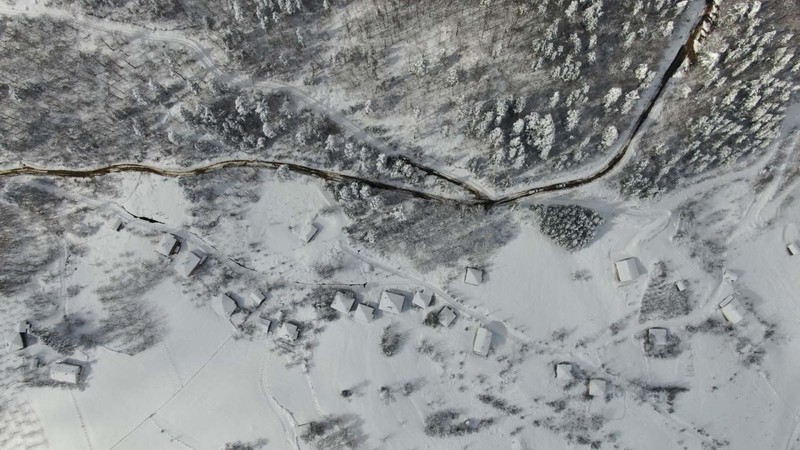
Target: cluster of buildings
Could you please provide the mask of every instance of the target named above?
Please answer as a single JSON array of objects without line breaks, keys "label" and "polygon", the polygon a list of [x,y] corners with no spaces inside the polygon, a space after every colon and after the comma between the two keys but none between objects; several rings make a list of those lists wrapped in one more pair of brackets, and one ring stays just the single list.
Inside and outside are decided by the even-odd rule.
[{"label": "cluster of buildings", "polygon": [[[12,353],[20,351],[31,345],[35,339],[35,334],[30,322],[24,320],[20,322],[15,330],[7,335],[4,344],[4,350],[8,353]],[[79,384],[82,366],[76,363],[64,360],[53,363],[49,365],[49,376],[51,380],[61,383],[74,384]],[[32,358],[30,367],[33,369],[39,368],[39,361],[37,357]]]}]

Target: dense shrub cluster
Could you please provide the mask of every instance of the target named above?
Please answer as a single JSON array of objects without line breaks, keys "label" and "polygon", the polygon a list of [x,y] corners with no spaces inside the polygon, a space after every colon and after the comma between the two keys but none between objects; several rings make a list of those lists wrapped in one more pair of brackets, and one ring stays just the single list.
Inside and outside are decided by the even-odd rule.
[{"label": "dense shrub cluster", "polygon": [[537,216],[537,221],[541,232],[551,239],[558,245],[569,251],[576,251],[587,247],[596,235],[597,229],[604,221],[601,215],[590,209],[577,205],[536,205],[531,208]]}]

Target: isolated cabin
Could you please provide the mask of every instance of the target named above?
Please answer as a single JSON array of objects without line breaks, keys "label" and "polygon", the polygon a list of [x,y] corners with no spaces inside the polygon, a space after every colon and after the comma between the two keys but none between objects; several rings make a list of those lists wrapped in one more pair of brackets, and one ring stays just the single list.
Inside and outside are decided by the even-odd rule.
[{"label": "isolated cabin", "polygon": [[448,327],[454,322],[457,317],[456,312],[449,306],[444,306],[438,314],[438,320],[441,325]]},{"label": "isolated cabin", "polygon": [[345,293],[338,290],[335,295],[333,300],[331,306],[334,310],[338,311],[344,314],[348,314],[351,310],[355,304],[356,300],[354,295],[350,293]]},{"label": "isolated cabin", "polygon": [[383,311],[391,313],[398,314],[402,312],[405,299],[403,295],[396,293],[384,290],[381,295],[379,305],[379,309]]},{"label": "isolated cabin", "polygon": [[65,362],[60,362],[51,364],[49,374],[51,379],[58,382],[73,384],[77,384],[79,381],[82,367],[78,365]]},{"label": "isolated cabin", "polygon": [[29,333],[31,330],[31,324],[27,320],[23,320],[18,323],[18,332],[21,333]]},{"label": "isolated cabin", "polygon": [[741,308],[739,304],[736,300],[733,295],[730,295],[723,300],[723,301],[719,303],[719,307],[725,319],[732,324],[736,324],[742,320],[743,316],[741,312]]},{"label": "isolated cabin", "polygon": [[196,250],[187,253],[179,262],[176,267],[177,272],[184,277],[190,277],[202,263],[206,258],[206,254],[200,250]]},{"label": "isolated cabin", "polygon": [[24,338],[22,334],[18,332],[11,332],[6,336],[4,344],[5,351],[8,353],[15,352],[21,350],[25,348],[25,342]]},{"label": "isolated cabin", "polygon": [[477,328],[474,339],[473,344],[473,353],[478,356],[487,357],[490,351],[492,338],[494,333],[482,325]]},{"label": "isolated cabin", "polygon": [[309,243],[316,235],[320,229],[313,223],[309,223],[301,228],[300,233],[300,237],[305,243]]},{"label": "isolated cabin", "polygon": [[667,346],[668,340],[668,331],[666,328],[656,327],[648,329],[648,341],[650,345],[654,348],[661,348]]},{"label": "isolated cabin", "polygon": [[212,309],[218,314],[223,317],[228,318],[232,315],[237,308],[237,303],[230,293],[226,293],[222,295],[214,298],[212,302]]},{"label": "isolated cabin", "polygon": [[483,280],[483,271],[478,269],[469,267],[465,269],[465,277],[464,279],[465,283],[476,286],[481,284]]},{"label": "isolated cabin", "polygon": [[121,230],[124,226],[124,221],[120,218],[118,217],[113,219],[110,223],[110,227],[113,231],[117,232]]},{"label": "isolated cabin", "polygon": [[800,253],[800,249],[797,244],[796,242],[792,242],[787,245],[787,251],[789,255],[794,256]]},{"label": "isolated cabin", "polygon": [[675,284],[677,291],[682,292],[686,290],[687,286],[685,281],[683,280],[678,280]]},{"label": "isolated cabin", "polygon": [[299,336],[299,330],[298,326],[292,323],[288,322],[283,322],[280,327],[277,334],[279,338],[287,340],[292,341],[296,340]]},{"label": "isolated cabin", "polygon": [[264,301],[267,297],[260,291],[256,290],[250,292],[246,298],[245,303],[246,308],[254,309],[259,307]]},{"label": "isolated cabin", "polygon": [[365,324],[371,322],[374,318],[374,307],[364,304],[359,304],[356,308],[354,315],[354,319],[359,322]]},{"label": "isolated cabin", "polygon": [[165,233],[162,237],[158,244],[157,243],[156,251],[161,254],[165,256],[169,256],[178,251],[180,244],[177,238],[173,235],[169,233]]},{"label": "isolated cabin", "polygon": [[422,308],[426,308],[432,304],[433,298],[433,293],[425,290],[417,290],[414,294],[412,300],[412,304],[418,307]]},{"label": "isolated cabin", "polygon": [[588,395],[591,397],[605,397],[606,393],[607,383],[604,379],[590,379],[588,385]]},{"label": "isolated cabin", "polygon": [[566,363],[562,362],[555,365],[555,378],[561,380],[571,380],[574,378],[573,371],[573,367],[571,363]]},{"label": "isolated cabin", "polygon": [[629,258],[615,262],[615,266],[617,277],[620,283],[624,283],[631,282],[637,279],[640,275],[637,263],[635,258]]}]

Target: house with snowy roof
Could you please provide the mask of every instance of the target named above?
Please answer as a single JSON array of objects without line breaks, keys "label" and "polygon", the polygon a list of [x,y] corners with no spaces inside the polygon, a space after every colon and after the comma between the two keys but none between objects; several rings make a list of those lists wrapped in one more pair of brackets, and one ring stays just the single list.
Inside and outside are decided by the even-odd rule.
[{"label": "house with snowy roof", "polygon": [[787,251],[791,257],[792,256],[798,255],[799,252],[800,254],[800,248],[799,248],[797,243],[795,242],[790,242],[787,246]]},{"label": "house with snowy roof", "polygon": [[620,283],[626,283],[634,281],[640,276],[640,274],[637,263],[635,258],[627,258],[622,260],[615,262],[615,269],[617,277]]},{"label": "house with snowy roof", "polygon": [[255,290],[250,292],[247,296],[245,300],[245,307],[251,309],[255,309],[259,307],[264,301],[266,297],[260,290]]},{"label": "house with snowy roof", "polygon": [[355,296],[351,293],[346,293],[339,291],[337,291],[331,304],[331,307],[335,310],[344,314],[349,314],[353,307],[356,301]]},{"label": "house with snowy roof", "polygon": [[476,286],[481,284],[483,280],[483,271],[479,270],[480,269],[474,268],[469,267],[465,269],[465,275],[464,279],[465,283]]},{"label": "house with snowy roof", "polygon": [[588,385],[588,395],[591,397],[595,397],[604,398],[606,394],[607,384],[606,380],[595,378],[589,380]]},{"label": "house with snowy roof", "polygon": [[317,225],[313,223],[307,223],[300,229],[299,234],[300,238],[302,239],[304,243],[309,243],[318,233],[319,229]]},{"label": "house with snowy roof", "polygon": [[14,352],[21,350],[25,348],[25,341],[22,333],[15,331],[6,335],[4,342],[4,348],[5,352],[9,353]]},{"label": "house with snowy roof", "polygon": [[735,325],[743,319],[742,309],[738,302],[733,295],[730,295],[718,304],[721,312],[726,320],[730,323]]},{"label": "house with snowy roof", "polygon": [[82,369],[79,365],[66,362],[60,362],[50,365],[49,375],[52,380],[63,383],[74,384],[78,384]]},{"label": "house with snowy roof", "polygon": [[574,378],[573,369],[573,365],[567,362],[563,362],[555,365],[555,378],[561,380],[571,380]]},{"label": "house with snowy roof", "polygon": [[174,235],[170,233],[165,233],[157,244],[156,249],[157,252],[164,256],[170,256],[175,252],[179,251],[180,243]]},{"label": "house with snowy roof", "polygon": [[449,306],[444,306],[438,314],[438,320],[441,325],[447,327],[451,326],[457,317],[455,310]]},{"label": "house with snowy roof", "polygon": [[378,308],[383,311],[396,314],[402,313],[405,300],[405,296],[397,293],[386,290],[384,290],[381,295],[379,304]]},{"label": "house with snowy roof", "polygon": [[124,223],[122,219],[118,217],[116,217],[111,220],[110,224],[110,228],[114,231],[116,232],[120,231],[124,227]]},{"label": "house with snowy roof", "polygon": [[477,328],[474,338],[473,343],[473,354],[478,356],[487,357],[490,351],[492,338],[494,334],[493,332],[482,325]]},{"label": "house with snowy roof", "polygon": [[648,328],[647,337],[649,345],[653,348],[662,348],[667,346],[668,342],[668,331],[666,328],[658,327]]},{"label": "house with snowy roof", "polygon": [[432,304],[433,298],[433,293],[426,290],[422,289],[414,292],[412,300],[412,305],[422,308],[426,308]]},{"label": "house with snowy roof", "polygon": [[229,318],[234,313],[238,306],[236,301],[233,297],[231,293],[226,293],[222,295],[217,297],[212,300],[212,309],[219,315],[225,318]]},{"label": "house with snowy roof", "polygon": [[277,337],[289,341],[295,341],[299,336],[299,328],[297,325],[290,322],[283,322],[278,330]]},{"label": "house with snowy roof", "polygon": [[361,323],[365,324],[371,322],[374,318],[374,307],[364,304],[358,304],[355,311],[353,316],[355,320]]},{"label": "house with snowy roof", "polygon": [[176,265],[176,269],[179,274],[184,277],[190,277],[205,260],[206,256],[205,252],[198,249],[196,249],[185,254]]}]

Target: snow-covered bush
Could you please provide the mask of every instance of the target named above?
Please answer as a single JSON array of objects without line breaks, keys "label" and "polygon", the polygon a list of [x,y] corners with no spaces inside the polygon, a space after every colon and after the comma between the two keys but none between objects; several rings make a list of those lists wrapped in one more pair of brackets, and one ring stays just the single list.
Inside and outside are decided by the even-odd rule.
[{"label": "snow-covered bush", "polygon": [[400,345],[402,336],[393,329],[391,325],[385,327],[382,335],[380,343],[380,347],[382,352],[385,356],[390,357],[394,355],[398,349]]},{"label": "snow-covered bush", "polygon": [[531,208],[536,215],[538,226],[542,233],[558,245],[569,251],[576,251],[587,247],[595,236],[598,228],[604,221],[601,215],[590,209],[577,205],[536,205]]}]

